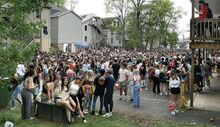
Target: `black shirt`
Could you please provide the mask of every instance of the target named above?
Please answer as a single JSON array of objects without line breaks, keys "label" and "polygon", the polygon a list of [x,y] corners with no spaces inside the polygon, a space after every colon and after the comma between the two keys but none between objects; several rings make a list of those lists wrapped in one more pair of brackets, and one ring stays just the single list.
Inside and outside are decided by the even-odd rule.
[{"label": "black shirt", "polygon": [[112,65],[113,73],[113,75],[118,75],[119,73],[120,65],[117,63],[116,63]]},{"label": "black shirt", "polygon": [[106,78],[106,91],[105,96],[112,96],[114,91],[114,86],[116,82],[113,76],[109,76],[107,77]]},{"label": "black shirt", "polygon": [[144,75],[145,77],[146,73],[146,67],[142,68],[144,69],[140,68],[139,72],[140,70],[139,74],[141,75]]},{"label": "black shirt", "polygon": [[104,85],[100,85],[98,81],[100,80],[98,79],[102,76],[101,75],[97,76],[94,80],[94,83],[96,86],[94,93],[94,95],[99,96],[100,94],[100,96],[104,95],[105,89],[105,83]]}]

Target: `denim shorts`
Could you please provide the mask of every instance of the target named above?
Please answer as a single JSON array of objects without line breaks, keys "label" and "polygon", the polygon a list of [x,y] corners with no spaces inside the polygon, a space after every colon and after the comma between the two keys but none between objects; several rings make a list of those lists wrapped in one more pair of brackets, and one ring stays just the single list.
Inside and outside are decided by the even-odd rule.
[{"label": "denim shorts", "polygon": [[121,82],[119,84],[121,89],[127,89],[127,85],[126,81]]}]

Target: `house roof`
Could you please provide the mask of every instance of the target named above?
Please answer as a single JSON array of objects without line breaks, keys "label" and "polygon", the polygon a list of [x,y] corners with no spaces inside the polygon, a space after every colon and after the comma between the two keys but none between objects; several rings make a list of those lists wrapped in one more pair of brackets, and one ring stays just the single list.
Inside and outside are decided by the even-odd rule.
[{"label": "house roof", "polygon": [[61,7],[54,5],[49,5],[51,8],[51,17],[54,18],[55,17],[59,17],[65,15],[69,13],[72,13],[80,19],[82,20],[82,18],[74,12]]},{"label": "house roof", "polygon": [[81,20],[83,19],[78,15],[72,11],[67,11],[65,12],[58,12],[51,15],[51,18],[58,17],[65,15],[69,13],[72,13],[76,16]]},{"label": "house roof", "polygon": [[97,15],[93,14],[88,14],[80,16],[82,17],[82,22],[86,22],[95,17],[95,18],[99,18]]}]

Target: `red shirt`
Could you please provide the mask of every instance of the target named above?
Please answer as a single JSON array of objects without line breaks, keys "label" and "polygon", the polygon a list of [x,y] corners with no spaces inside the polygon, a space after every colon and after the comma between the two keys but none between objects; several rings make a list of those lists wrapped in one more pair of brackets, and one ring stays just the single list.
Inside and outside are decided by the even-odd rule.
[{"label": "red shirt", "polygon": [[201,13],[203,14],[199,14],[199,19],[201,20],[205,20],[207,17],[207,8],[205,4],[202,4],[201,6],[200,13]]},{"label": "red shirt", "polygon": [[72,69],[74,68],[74,67],[73,63],[71,63],[67,65]]}]

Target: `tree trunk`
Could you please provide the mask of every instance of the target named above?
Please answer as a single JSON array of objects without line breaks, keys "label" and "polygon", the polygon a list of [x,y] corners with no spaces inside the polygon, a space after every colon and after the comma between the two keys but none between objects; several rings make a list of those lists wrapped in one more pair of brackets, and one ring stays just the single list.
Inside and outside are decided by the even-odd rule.
[{"label": "tree trunk", "polygon": [[137,18],[136,16],[137,20],[137,39],[138,47],[141,48],[142,47],[141,36],[140,23],[140,11],[141,10],[137,9]]},{"label": "tree trunk", "polygon": [[165,37],[164,42],[164,47],[167,48],[167,39]]}]

